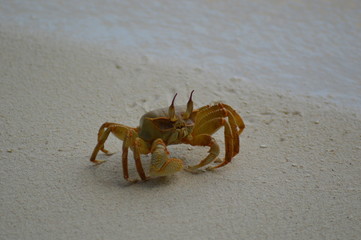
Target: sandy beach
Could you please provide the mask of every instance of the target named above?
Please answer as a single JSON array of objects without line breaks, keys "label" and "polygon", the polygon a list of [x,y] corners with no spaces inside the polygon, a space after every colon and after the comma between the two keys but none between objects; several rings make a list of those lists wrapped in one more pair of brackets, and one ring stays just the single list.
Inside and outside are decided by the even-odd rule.
[{"label": "sandy beach", "polygon": [[[123,49],[111,50],[96,44],[86,43],[42,31],[29,31],[15,25],[3,23],[0,27],[0,124],[1,128],[0,207],[0,239],[358,239],[361,235],[361,114],[356,97],[347,105],[331,96],[318,96],[265,85],[261,82],[251,82],[249,76],[223,74],[183,60],[155,58],[150,54],[133,53]],[[193,89],[195,108],[221,101],[232,106],[244,119],[246,128],[241,137],[241,151],[230,164],[213,172],[201,171],[196,174],[182,171],[170,177],[160,178],[134,184],[127,183],[122,177],[121,160],[121,141],[111,136],[106,144],[115,154],[111,156],[100,154],[98,158],[108,162],[94,167],[88,159],[95,145],[98,128],[104,121],[116,122],[135,127],[144,113],[153,109],[169,106],[174,94],[178,93],[177,104],[185,104]],[[168,147],[172,156],[182,159],[186,165],[195,164],[207,154],[208,148],[177,145]],[[223,131],[219,131],[215,136],[224,155]],[[131,177],[138,178],[131,153],[129,165]],[[143,165],[148,169],[150,156],[142,156]],[[353,91],[360,89],[359,75]],[[352,57],[349,65],[356,65]],[[345,85],[335,82],[342,89]]]}]

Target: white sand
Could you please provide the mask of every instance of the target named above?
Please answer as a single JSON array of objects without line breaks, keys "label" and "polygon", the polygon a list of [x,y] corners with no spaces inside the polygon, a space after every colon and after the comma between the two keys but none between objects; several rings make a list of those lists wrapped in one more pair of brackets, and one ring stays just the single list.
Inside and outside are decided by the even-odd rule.
[{"label": "white sand", "polygon": [[[361,142],[361,115],[328,103],[327,99],[297,96],[253,86],[240,78],[226,79],[198,69],[162,64],[144,56],[130,58],[119,53],[112,53],[46,36],[37,37],[2,29],[0,37],[1,60],[0,71],[1,172],[0,239],[357,239],[361,233]],[[248,126],[241,137],[241,153],[227,166],[214,172],[195,174],[181,172],[169,178],[161,178],[138,184],[128,184],[122,177],[119,149],[122,143],[114,138],[109,139],[108,148],[118,152],[111,157],[99,156],[110,161],[94,168],[88,159],[95,144],[98,127],[105,121],[112,121],[134,126],[138,125],[138,119],[146,110],[167,106],[175,92],[179,94],[177,103],[185,103],[192,88],[195,89],[194,100],[197,107],[216,101],[224,101],[239,111]],[[171,146],[171,154],[184,160],[187,164],[195,163],[205,156],[207,149],[184,146]],[[129,161],[132,175],[136,176],[133,161]],[[150,157],[143,157],[145,167]],[[222,133],[216,137],[222,143]]]},{"label": "white sand", "polygon": [[[0,190],[0,239],[357,239],[361,234],[361,116],[321,98],[293,96],[284,92],[255,86],[239,78],[230,79],[184,64],[180,67],[172,63],[157,62],[145,56],[132,56],[114,53],[44,35],[38,37],[3,28],[0,32],[0,100],[1,147]],[[241,151],[228,166],[213,172],[194,174],[180,172],[172,177],[156,179],[138,184],[128,184],[122,177],[120,162],[120,142],[114,138],[109,139],[108,147],[118,153],[110,157],[98,156],[109,161],[95,168],[88,160],[95,143],[98,127],[107,120],[135,126],[143,113],[154,108],[168,106],[174,93],[178,92],[178,104],[185,104],[191,89],[195,89],[194,100],[197,107],[216,101],[223,101],[234,107],[243,117],[247,126],[241,137]],[[182,159],[188,164],[198,162],[206,153],[206,148],[192,148],[184,145],[170,147],[171,154]],[[134,163],[130,161],[131,174],[135,176]],[[144,165],[148,166],[149,157],[143,157]],[[222,143],[222,133],[216,138]]]}]

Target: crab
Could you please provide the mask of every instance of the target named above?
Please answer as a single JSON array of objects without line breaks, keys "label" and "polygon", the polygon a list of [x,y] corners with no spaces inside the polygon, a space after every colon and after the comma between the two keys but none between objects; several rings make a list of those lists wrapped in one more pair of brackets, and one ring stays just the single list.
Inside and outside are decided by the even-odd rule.
[{"label": "crab", "polygon": [[[105,160],[97,160],[96,157],[99,151],[103,152],[107,155],[112,155],[109,151],[104,148],[104,144],[110,133],[123,141],[122,148],[122,163],[124,179],[130,182],[135,182],[139,180],[131,179],[128,172],[128,153],[129,147],[133,152],[136,169],[142,181],[152,178],[171,175],[181,170],[195,171],[213,162],[219,163],[211,167],[207,167],[206,170],[213,170],[227,165],[239,152],[239,136],[245,127],[245,125],[241,117],[233,108],[226,104],[220,103],[204,106],[194,110],[192,98],[194,90],[190,94],[188,102],[186,106],[174,106],[175,99],[177,94],[173,97],[171,104],[168,108],[156,109],[145,114],[141,117],[139,126],[135,128],[116,123],[107,122],[101,125],[98,134],[98,141],[89,160],[95,164],[101,164]],[[169,158],[168,145],[173,145],[176,144],[189,144],[193,146],[205,146],[210,148],[207,156],[196,165],[184,167],[183,160],[175,158]],[[222,127],[224,127],[225,156],[222,162],[218,157],[221,149],[212,135]],[[151,162],[148,176],[146,175],[141,162],[141,154],[148,154],[151,153]]]}]

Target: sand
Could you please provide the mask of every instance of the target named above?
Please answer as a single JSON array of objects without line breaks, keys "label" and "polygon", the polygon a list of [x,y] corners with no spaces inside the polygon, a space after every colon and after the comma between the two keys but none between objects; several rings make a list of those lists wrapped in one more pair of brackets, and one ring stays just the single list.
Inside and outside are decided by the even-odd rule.
[{"label": "sand", "polygon": [[[359,111],[335,104],[327,98],[292,94],[288,92],[255,84],[240,77],[228,77],[185,63],[157,60],[145,55],[130,55],[126,52],[112,51],[44,34],[29,34],[3,27],[0,32],[0,108],[1,144],[0,193],[0,239],[357,239],[361,234],[361,115]],[[193,174],[183,171],[171,177],[160,178],[136,184],[129,184],[122,178],[120,142],[112,136],[107,143],[108,148],[117,153],[109,157],[100,154],[98,158],[109,160],[104,164],[94,167],[89,161],[99,126],[106,121],[118,122],[131,126],[137,126],[140,116],[151,109],[168,106],[174,94],[178,93],[177,103],[184,104],[193,88],[195,106],[199,107],[213,102],[222,101],[236,109],[245,120],[246,128],[241,137],[241,151],[229,165],[216,171]],[[172,156],[183,159],[186,164],[197,163],[206,153],[208,149],[180,145],[168,147]],[[224,144],[222,132],[215,136],[220,145]],[[129,173],[137,177],[132,159]],[[149,156],[142,156],[145,167],[149,166]]]}]

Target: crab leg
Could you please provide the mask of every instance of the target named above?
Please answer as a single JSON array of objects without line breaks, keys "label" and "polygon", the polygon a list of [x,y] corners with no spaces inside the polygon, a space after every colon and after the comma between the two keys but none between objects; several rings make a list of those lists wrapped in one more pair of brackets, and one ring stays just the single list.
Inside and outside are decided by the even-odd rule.
[{"label": "crab leg", "polygon": [[130,182],[135,182],[138,180],[133,180],[129,179],[128,166],[128,149],[130,148],[132,149],[137,171],[139,175],[142,180],[146,180],[149,178],[147,178],[142,165],[141,161],[140,154],[148,154],[149,150],[147,145],[143,140],[138,137],[136,137],[137,135],[135,129],[129,129],[125,136],[118,134],[121,134],[121,132],[115,132],[115,135],[120,137],[122,136],[124,137],[122,149],[122,161],[123,173],[124,179]]},{"label": "crab leg", "polygon": [[122,163],[123,175],[124,179],[131,182],[135,182],[134,180],[130,180],[129,178],[128,165],[128,148],[126,142],[127,141],[123,141],[122,150]]},{"label": "crab leg", "polygon": [[152,155],[151,159],[150,176],[151,177],[167,176],[172,174],[183,169],[183,164],[182,160],[175,158],[168,158],[169,152],[168,152],[165,144],[162,139],[159,138],[154,141],[152,145],[151,151]]},{"label": "crab leg", "polygon": [[[149,151],[145,142],[141,139],[137,137],[134,142],[133,149],[133,153],[137,171],[142,180],[147,180],[144,170],[142,166],[140,155],[140,153],[148,153]],[[124,170],[124,166],[123,164],[123,168]]]},{"label": "crab leg", "polygon": [[[133,128],[120,124],[116,123],[106,122],[100,127],[98,134],[98,143],[102,137],[105,131],[105,129],[111,129],[111,132],[119,138],[119,139],[124,140],[124,138],[128,130],[133,129]],[[101,151],[108,155],[112,155],[108,150],[104,149],[104,144],[102,147],[101,145],[100,151]],[[109,136],[109,133],[108,134]]]},{"label": "crab leg", "polygon": [[[137,134],[136,129],[120,124],[115,123],[111,123],[105,122],[100,128],[98,134],[98,142],[94,149],[90,159],[93,163],[98,164],[105,162],[104,160],[96,160],[96,157],[99,151],[99,150],[109,155],[110,155],[108,151],[104,148],[104,144],[108,137],[111,132],[118,138],[123,141],[122,151],[122,159],[123,173],[124,177],[127,181],[134,182],[134,180],[129,179],[128,166],[128,148],[133,147],[134,152],[134,156],[136,164],[137,170],[141,178],[144,180],[146,179],[140,160],[139,150],[142,152],[146,152],[147,150],[145,144],[137,144]],[[142,147],[140,150],[138,145]]]},{"label": "crab leg", "polygon": [[90,161],[96,164],[100,164],[104,162],[104,160],[96,160],[96,157],[99,151],[100,150],[104,147],[104,143],[107,139],[109,135],[111,130],[109,128],[104,132],[104,130],[101,136],[102,137],[98,137],[98,142],[94,149],[90,158]]},{"label": "crab leg", "polygon": [[[211,135],[216,132],[219,128],[224,127],[225,151],[225,157],[222,163],[214,167],[206,168],[210,170],[221,167],[229,163],[234,156],[238,154],[239,150],[239,136],[244,128],[244,124],[241,118],[235,110],[229,106],[225,104],[220,103],[212,106],[207,106],[200,109],[197,116],[196,121],[196,125],[193,131],[193,136],[204,134]],[[190,169],[195,169],[204,166],[212,161],[204,159],[198,165],[190,167]]]},{"label": "crab leg", "polygon": [[208,105],[199,109],[196,120],[196,126],[204,124],[204,122],[216,116],[218,117],[222,116],[225,117],[226,115],[225,110],[222,106],[222,104],[215,104],[217,105],[210,106]]},{"label": "crab leg", "polygon": [[238,113],[231,107],[226,104],[220,103],[215,105],[202,107],[199,111],[197,115],[196,124],[196,126],[201,126],[203,125],[209,120],[216,117],[226,117],[231,118],[235,125],[235,126],[239,136],[240,135],[245,127],[245,125],[242,119]]},{"label": "crab leg", "polygon": [[204,166],[216,160],[217,160],[218,156],[220,152],[219,146],[215,140],[214,138],[207,134],[201,134],[203,135],[198,135],[193,138],[189,143],[194,146],[206,146],[210,147],[209,153],[206,158],[203,159],[199,164],[192,166],[188,166],[187,170],[194,170]]},{"label": "crab leg", "polygon": [[195,136],[201,134],[206,134],[211,135],[216,132],[219,128],[223,126],[225,121],[226,121],[224,117],[220,111],[216,111],[213,115],[215,116],[211,116],[206,120],[204,120],[197,125],[196,126],[193,131],[193,135]]},{"label": "crab leg", "polygon": [[244,129],[245,127],[245,125],[242,119],[238,113],[231,107],[229,105],[223,104],[222,103],[223,107],[225,107],[231,114],[231,115],[233,118],[236,125],[239,129],[238,131],[238,135],[240,135]]},{"label": "crab leg", "polygon": [[[237,130],[237,124],[234,115],[230,112],[228,112],[228,120],[229,125],[227,127],[225,124],[225,141],[227,145],[227,139],[231,138],[233,144],[232,145],[232,151],[233,153],[231,157],[233,157],[238,154],[239,150],[239,134]],[[226,130],[231,132],[227,132],[226,134]],[[239,130],[242,131],[243,129]],[[226,129],[229,128],[228,130]]]},{"label": "crab leg", "polygon": [[[234,145],[233,141],[234,139],[230,124],[226,121],[224,123],[225,147],[225,157],[222,163],[214,167],[210,167],[206,169],[208,170],[212,170],[223,166],[229,163],[234,155]],[[237,136],[236,136],[237,138],[239,137]]]},{"label": "crab leg", "polygon": [[110,155],[111,155],[108,150],[104,149],[104,144],[108,137],[111,131],[117,138],[118,138],[124,141],[125,137],[128,133],[130,131],[134,132],[136,135],[135,129],[127,126],[115,123],[111,123],[107,122],[100,127],[98,134],[98,142],[92,153],[90,160],[91,161],[97,164],[104,162],[103,160],[97,160],[95,159],[99,151],[99,150],[104,152],[105,154]]}]

